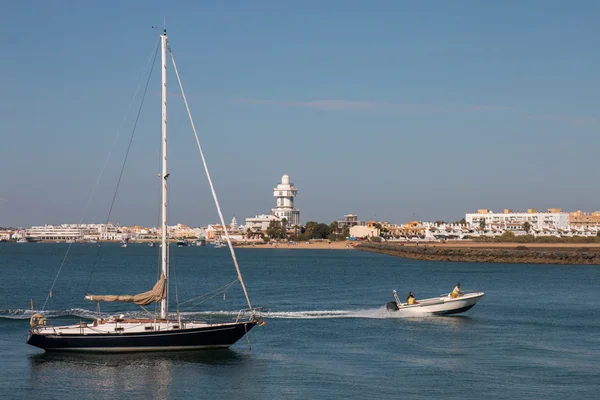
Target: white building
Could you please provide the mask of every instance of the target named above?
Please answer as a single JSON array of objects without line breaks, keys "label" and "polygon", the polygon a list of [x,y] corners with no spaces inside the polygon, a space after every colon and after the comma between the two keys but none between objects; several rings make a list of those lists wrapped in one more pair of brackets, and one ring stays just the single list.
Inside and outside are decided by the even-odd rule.
[{"label": "white building", "polygon": [[378,237],[380,234],[380,230],[377,228],[364,225],[357,225],[350,227],[349,234],[350,232],[350,237],[355,238],[359,238]]},{"label": "white building", "polygon": [[282,219],[286,218],[288,226],[300,225],[300,211],[294,207],[294,199],[297,194],[297,188],[290,182],[290,178],[286,173],[282,177],[281,182],[277,187],[273,189],[273,193],[276,200],[276,207],[272,209],[272,214]]},{"label": "white building", "polygon": [[481,227],[482,221],[485,225],[484,229],[491,229],[514,230],[523,229],[523,225],[527,222],[533,230],[553,229],[568,229],[569,225],[569,213],[564,212],[560,209],[548,209],[548,212],[539,212],[535,209],[530,209],[526,212],[517,212],[507,209],[502,213],[494,213],[492,210],[482,209],[475,213],[466,214],[465,219],[468,227],[472,229],[477,229]]},{"label": "white building", "polygon": [[90,240],[120,240],[123,236],[119,231],[118,227],[111,224],[62,224],[60,225],[53,225],[33,226],[27,230],[27,237],[37,240],[52,241],[75,240],[73,241]]},{"label": "white building", "polygon": [[287,221],[287,229],[300,224],[300,211],[294,207],[294,199],[297,194],[297,188],[293,186],[288,175],[286,174],[282,176],[281,183],[276,186],[273,190],[273,194],[276,199],[276,207],[271,210],[273,214],[267,215],[263,214],[250,218],[246,218],[245,223],[245,229],[255,231],[259,230],[264,232],[272,221],[281,221],[285,218]]},{"label": "white building", "polygon": [[115,225],[108,223],[110,224],[99,224],[100,240],[120,240],[126,237],[126,235],[120,232],[119,228]]},{"label": "white building", "polygon": [[56,226],[52,225],[34,226],[28,229],[28,237],[38,240],[83,240],[83,226],[66,224]]},{"label": "white building", "polygon": [[279,217],[272,215],[266,215],[258,215],[252,218],[246,218],[245,227],[246,231],[251,230],[256,231],[258,230],[263,232],[266,231],[271,221],[280,221]]},{"label": "white building", "polygon": [[0,240],[3,241],[7,241],[11,240],[13,233],[12,231],[0,231]]}]

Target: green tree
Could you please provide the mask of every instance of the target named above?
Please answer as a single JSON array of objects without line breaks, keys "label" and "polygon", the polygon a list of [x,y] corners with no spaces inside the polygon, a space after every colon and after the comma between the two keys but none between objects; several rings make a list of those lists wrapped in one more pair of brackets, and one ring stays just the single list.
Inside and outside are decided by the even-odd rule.
[{"label": "green tree", "polygon": [[258,228],[254,229],[252,228],[248,228],[246,232],[246,237],[251,240],[252,239],[257,239],[261,238],[262,234],[262,233]]},{"label": "green tree", "polygon": [[287,232],[288,222],[287,218],[283,218],[281,221],[281,239],[287,239]]},{"label": "green tree", "polygon": [[295,241],[300,239],[299,235],[300,229],[299,225],[294,225],[292,228],[294,229],[294,233],[291,235],[290,240],[295,240]]},{"label": "green tree", "polygon": [[336,221],[334,221],[329,224],[330,233],[332,233],[337,234],[338,226],[338,222]]},{"label": "green tree", "polygon": [[332,241],[336,241],[339,240],[337,230],[338,224],[337,226],[337,221],[333,221],[333,222],[329,224],[329,235],[327,238]]},{"label": "green tree", "polygon": [[480,230],[484,230],[486,226],[486,223],[484,218],[481,218],[479,221],[479,226]]},{"label": "green tree", "polygon": [[324,239],[328,238],[330,231],[329,225],[328,225],[324,223],[319,223],[315,228],[312,233],[312,239]]},{"label": "green tree", "polygon": [[267,228],[266,233],[269,238],[273,239],[280,238],[282,233],[282,226],[281,222],[276,220],[272,220]]},{"label": "green tree", "polygon": [[350,235],[350,230],[348,226],[344,226],[342,236],[343,236],[343,240],[346,240]]},{"label": "green tree", "polygon": [[531,230],[531,226],[532,227],[530,223],[526,221],[522,225],[523,230],[527,233]]},{"label": "green tree", "polygon": [[314,221],[308,221],[305,226],[304,232],[303,233],[303,237],[308,240],[308,239],[312,239],[315,231],[318,225],[318,223]]},{"label": "green tree", "polygon": [[514,242],[515,240],[515,235],[512,231],[508,230],[498,237],[498,241],[503,242]]}]

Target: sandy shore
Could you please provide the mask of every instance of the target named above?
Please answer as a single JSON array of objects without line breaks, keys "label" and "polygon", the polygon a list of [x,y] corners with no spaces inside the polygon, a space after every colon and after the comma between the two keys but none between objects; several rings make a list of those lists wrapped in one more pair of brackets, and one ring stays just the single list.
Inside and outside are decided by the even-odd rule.
[{"label": "sandy shore", "polygon": [[309,249],[340,250],[348,250],[353,249],[353,242],[347,241],[342,241],[338,242],[298,242],[294,244],[284,243],[270,244],[250,245],[235,245],[234,248],[246,248],[269,249]]}]

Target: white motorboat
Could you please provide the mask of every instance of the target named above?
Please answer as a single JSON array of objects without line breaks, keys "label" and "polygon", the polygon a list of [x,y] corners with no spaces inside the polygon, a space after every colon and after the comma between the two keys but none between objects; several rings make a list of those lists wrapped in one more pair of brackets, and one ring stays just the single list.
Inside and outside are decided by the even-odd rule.
[{"label": "white motorboat", "polygon": [[439,297],[423,299],[418,299],[415,304],[402,303],[399,298],[396,291],[393,291],[394,301],[387,303],[386,307],[388,311],[397,312],[406,312],[427,313],[437,315],[443,315],[456,314],[468,311],[484,296],[484,292],[479,291],[475,292],[466,292],[453,299],[451,294],[443,295]]}]

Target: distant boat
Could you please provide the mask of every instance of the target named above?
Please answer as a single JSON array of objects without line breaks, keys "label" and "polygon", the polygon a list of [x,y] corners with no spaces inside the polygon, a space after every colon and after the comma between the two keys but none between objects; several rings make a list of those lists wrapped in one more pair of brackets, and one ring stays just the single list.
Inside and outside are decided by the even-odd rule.
[{"label": "distant boat", "polygon": [[186,240],[182,238],[179,238],[177,241],[177,246],[180,247],[184,247],[188,246],[188,244]]},{"label": "distant boat", "polygon": [[147,244],[149,245],[147,246],[151,247],[155,247],[155,243],[153,242],[151,242]]},{"label": "distant boat", "polygon": [[216,248],[221,248],[226,246],[227,245],[220,240],[216,240],[218,241],[213,242],[213,247]]},{"label": "distant boat", "polygon": [[[161,142],[162,152],[165,156],[161,157],[162,171],[160,175],[161,187],[161,241],[162,246],[160,259],[161,273],[153,288],[146,292],[134,295],[100,295],[86,294],[85,299],[98,303],[98,314],[100,301],[113,302],[135,303],[150,315],[143,318],[127,318],[123,315],[104,318],[99,316],[89,323],[83,322],[66,326],[47,326],[45,316],[41,313],[36,313],[30,317],[30,330],[27,343],[47,351],[116,352],[179,351],[230,347],[250,331],[253,327],[264,323],[257,310],[252,307],[233,248],[231,248],[233,262],[237,273],[236,281],[212,293],[225,290],[237,281],[241,285],[249,309],[239,311],[232,322],[211,322],[184,320],[179,312],[170,314],[168,305],[170,288],[175,282],[170,283],[169,264],[169,250],[167,232],[168,201],[167,136],[167,95],[166,76],[168,43],[165,29],[160,38],[162,60],[160,64],[162,71],[162,138]],[[198,145],[208,180],[222,225],[225,226],[221,211],[199,142]],[[157,312],[152,313],[153,307],[146,307],[158,302]],[[181,92],[187,107],[184,93],[182,88]],[[124,282],[118,282],[120,288]],[[171,59],[175,62],[170,52]]]},{"label": "distant boat", "polygon": [[26,231],[21,228],[19,228],[16,233],[19,237],[18,241],[17,239],[16,242],[17,243],[28,243],[29,241],[27,237],[28,233],[27,235]]}]

